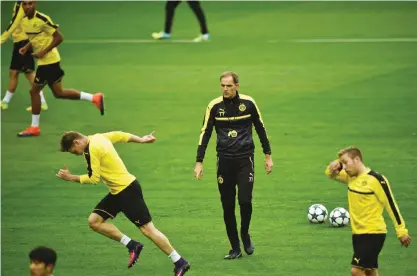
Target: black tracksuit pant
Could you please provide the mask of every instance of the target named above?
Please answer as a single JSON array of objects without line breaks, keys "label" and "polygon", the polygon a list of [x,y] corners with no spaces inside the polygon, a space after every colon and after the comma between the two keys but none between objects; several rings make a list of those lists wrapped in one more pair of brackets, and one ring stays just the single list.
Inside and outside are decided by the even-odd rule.
[{"label": "black tracksuit pant", "polygon": [[228,238],[233,249],[240,249],[240,244],[237,230],[237,226],[235,213],[236,193],[236,185],[238,189],[238,201],[240,206],[241,222],[241,238],[244,239],[248,237],[252,211],[252,195],[254,180],[254,158],[253,155],[249,157],[237,158],[230,158],[218,157],[217,162],[217,175],[218,187],[221,197],[221,201],[223,209],[224,222],[225,222]]},{"label": "black tracksuit pant", "polygon": [[[181,2],[182,1],[167,1],[165,8],[165,23],[164,32],[169,34],[171,32],[175,10],[177,7]],[[202,9],[199,1],[187,1],[188,4],[193,11],[196,16],[198,20],[200,25],[200,29],[202,34],[207,34],[208,32],[205,15]]]}]

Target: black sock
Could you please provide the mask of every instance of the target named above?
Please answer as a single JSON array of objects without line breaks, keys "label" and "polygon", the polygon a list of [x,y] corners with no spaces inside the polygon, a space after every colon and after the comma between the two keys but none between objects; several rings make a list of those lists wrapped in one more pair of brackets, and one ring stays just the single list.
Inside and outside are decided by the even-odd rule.
[{"label": "black sock", "polygon": [[126,246],[129,250],[133,250],[135,246],[138,242],[136,242],[136,241],[132,239],[133,240],[130,240],[128,244]]},{"label": "black sock", "polygon": [[178,261],[173,264],[177,267],[180,266],[181,266],[185,263],[185,259],[181,257]]},{"label": "black sock", "polygon": [[188,1],[188,3],[191,9],[192,9],[198,20],[200,25],[200,29],[202,34],[208,34],[208,29],[207,27],[205,15],[202,9],[199,1]]},{"label": "black sock", "polygon": [[164,32],[169,34],[170,32],[171,34],[171,29],[172,27],[175,10],[177,6],[182,2],[180,1],[167,1],[165,8],[165,23]]}]

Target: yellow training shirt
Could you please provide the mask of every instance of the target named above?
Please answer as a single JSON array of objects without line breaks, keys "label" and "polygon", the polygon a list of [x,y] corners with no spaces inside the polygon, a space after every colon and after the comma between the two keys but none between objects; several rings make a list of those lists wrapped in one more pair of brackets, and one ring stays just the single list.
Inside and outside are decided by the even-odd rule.
[{"label": "yellow training shirt", "polygon": [[17,1],[14,5],[13,10],[12,19],[9,25],[6,30],[1,36],[1,44],[2,44],[12,35],[14,44],[21,41],[29,39],[28,38],[24,31],[22,29],[20,25],[21,21],[25,16],[25,15],[21,1]]},{"label": "yellow training shirt", "polygon": [[[21,22],[21,27],[28,37],[32,45],[34,53],[38,52],[46,48],[50,45],[53,40],[53,35],[58,28],[58,26],[53,23],[50,17],[37,11],[35,11],[34,17],[30,19],[28,17],[24,17]],[[37,65],[46,65],[56,63],[60,61],[60,56],[58,51],[56,47],[55,47],[43,57],[37,60]]]},{"label": "yellow training shirt", "polygon": [[89,141],[88,145],[84,151],[84,155],[87,162],[87,166],[88,174],[80,176],[80,182],[86,184],[98,184],[101,178],[110,190],[110,194],[118,194],[133,182],[136,178],[128,172],[123,162],[116,151],[113,145],[114,143],[123,142],[128,142],[131,134],[118,131],[88,136]]},{"label": "yellow training shirt", "polygon": [[[369,169],[356,177],[349,177],[345,170],[341,170],[335,179],[344,182],[348,184],[348,195],[349,209],[351,221],[352,234],[368,234],[387,233],[386,225],[382,214],[385,207],[392,220],[396,230],[397,237],[401,237],[409,233],[405,227],[405,223],[395,200],[388,181],[384,176]],[[325,174],[330,177],[330,171],[327,167]]]}]

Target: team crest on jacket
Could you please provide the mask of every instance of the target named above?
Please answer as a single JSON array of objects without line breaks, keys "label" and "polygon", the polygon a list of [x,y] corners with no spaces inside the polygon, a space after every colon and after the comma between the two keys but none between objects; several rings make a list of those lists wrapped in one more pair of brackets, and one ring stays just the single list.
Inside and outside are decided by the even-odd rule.
[{"label": "team crest on jacket", "polygon": [[246,108],[245,104],[241,103],[239,106],[239,110],[242,112],[246,110]]},{"label": "team crest on jacket", "polygon": [[220,177],[219,175],[218,179],[218,183],[221,184],[223,184],[224,180],[221,175]]}]

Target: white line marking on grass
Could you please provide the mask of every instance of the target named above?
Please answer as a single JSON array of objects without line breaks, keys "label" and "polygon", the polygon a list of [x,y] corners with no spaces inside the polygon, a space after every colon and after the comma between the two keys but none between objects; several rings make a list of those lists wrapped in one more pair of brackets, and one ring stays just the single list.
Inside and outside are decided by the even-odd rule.
[{"label": "white line marking on grass", "polygon": [[282,40],[271,40],[267,42],[269,43],[280,43],[284,42],[303,43],[415,43],[417,42],[417,38],[413,38],[409,37],[411,38],[320,38],[304,39]]},{"label": "white line marking on grass", "polygon": [[191,40],[164,40],[142,39],[82,39],[76,40],[66,40],[65,43],[78,44],[137,44],[156,43],[198,43]]},{"label": "white line marking on grass", "polygon": [[[309,39],[275,40],[268,40],[267,43],[417,43],[417,38],[410,37],[408,38],[313,38]],[[194,40],[174,39],[165,40],[143,39],[77,39],[73,40],[65,40],[65,43],[78,44],[138,44],[161,43],[167,44],[172,43],[193,43],[197,44],[210,42],[211,41],[197,42],[192,41]]]}]

